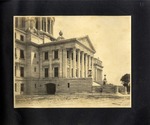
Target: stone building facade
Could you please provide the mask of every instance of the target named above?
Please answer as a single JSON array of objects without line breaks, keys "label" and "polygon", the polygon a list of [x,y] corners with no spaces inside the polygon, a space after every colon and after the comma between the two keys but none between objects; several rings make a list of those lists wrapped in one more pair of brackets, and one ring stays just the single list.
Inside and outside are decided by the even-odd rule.
[{"label": "stone building facade", "polygon": [[93,57],[96,52],[88,36],[80,37],[82,38],[77,38],[65,39],[62,32],[59,33],[60,37],[56,38],[53,36],[53,29],[55,21],[55,17],[27,17],[14,17],[14,77],[14,89],[15,95],[20,94],[47,94],[64,93],[87,92],[91,92],[92,86],[92,82],[102,83],[102,61]]}]

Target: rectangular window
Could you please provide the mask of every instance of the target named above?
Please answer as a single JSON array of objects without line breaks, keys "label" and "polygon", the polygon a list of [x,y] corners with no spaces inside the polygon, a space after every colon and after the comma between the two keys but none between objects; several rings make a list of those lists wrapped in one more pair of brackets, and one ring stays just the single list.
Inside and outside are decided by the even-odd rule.
[{"label": "rectangular window", "polygon": [[16,75],[16,65],[15,67],[15,77]]},{"label": "rectangular window", "polygon": [[70,83],[68,83],[68,88],[70,88]]},{"label": "rectangular window", "polygon": [[76,69],[76,77],[78,77],[78,69]]},{"label": "rectangular window", "polygon": [[73,76],[73,67],[72,69],[72,78]]},{"label": "rectangular window", "polygon": [[58,67],[55,67],[54,70],[54,77],[58,77],[58,72],[59,74],[58,70]]},{"label": "rectangular window", "polygon": [[24,77],[24,67],[20,67],[20,76],[23,77]]},{"label": "rectangular window", "polygon": [[36,67],[34,67],[34,72],[36,72]]},{"label": "rectangular window", "polygon": [[22,35],[20,35],[20,40],[23,41],[24,41],[24,36]]},{"label": "rectangular window", "polygon": [[76,63],[78,60],[78,56],[76,54]]},{"label": "rectangular window", "polygon": [[36,85],[35,83],[35,87],[36,89]]},{"label": "rectangular window", "polygon": [[34,58],[36,58],[36,53],[34,53]]},{"label": "rectangular window", "polygon": [[69,58],[69,51],[67,51],[67,58]]},{"label": "rectangular window", "polygon": [[72,54],[72,61],[73,59],[73,52]]},{"label": "rectangular window", "polygon": [[15,58],[17,58],[16,47],[15,49]]},{"label": "rectangular window", "polygon": [[47,78],[48,77],[48,73],[49,69],[47,68],[45,68],[45,78]]},{"label": "rectangular window", "polygon": [[45,52],[44,57],[45,60],[48,60],[48,52]]},{"label": "rectangular window", "polygon": [[58,50],[55,50],[54,53],[54,59],[58,59]]},{"label": "rectangular window", "polygon": [[24,50],[20,50],[20,58],[24,59]]},{"label": "rectangular window", "polygon": [[17,84],[15,82],[15,92],[17,92]]},{"label": "rectangular window", "polygon": [[24,84],[21,84],[21,92],[25,91],[24,90]]}]

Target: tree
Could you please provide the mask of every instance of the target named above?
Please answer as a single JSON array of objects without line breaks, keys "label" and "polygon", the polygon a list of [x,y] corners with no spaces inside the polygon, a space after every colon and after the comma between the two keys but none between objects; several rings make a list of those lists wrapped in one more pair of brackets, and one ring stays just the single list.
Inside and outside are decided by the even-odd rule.
[{"label": "tree", "polygon": [[127,92],[130,93],[130,83],[129,85],[130,81],[130,74],[126,74],[122,76],[120,80],[121,82],[122,80],[123,86],[125,86],[127,88]]}]

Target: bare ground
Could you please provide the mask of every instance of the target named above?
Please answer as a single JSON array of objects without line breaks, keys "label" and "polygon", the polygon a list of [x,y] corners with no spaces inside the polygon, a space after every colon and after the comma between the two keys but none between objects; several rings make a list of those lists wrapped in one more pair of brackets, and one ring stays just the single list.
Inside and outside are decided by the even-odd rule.
[{"label": "bare ground", "polygon": [[130,108],[131,106],[131,102],[130,95],[112,94],[103,94],[97,93],[99,94],[69,94],[49,95],[21,95],[15,96],[15,108],[24,108],[28,107],[35,108],[81,108],[100,108],[105,107],[107,108],[112,107],[116,108],[123,107]]}]

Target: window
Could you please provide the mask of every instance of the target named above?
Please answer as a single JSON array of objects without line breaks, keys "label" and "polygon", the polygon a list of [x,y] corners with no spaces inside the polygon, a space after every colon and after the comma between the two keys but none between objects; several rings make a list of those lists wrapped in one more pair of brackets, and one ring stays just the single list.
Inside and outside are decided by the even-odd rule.
[{"label": "window", "polygon": [[78,69],[76,69],[76,77],[78,77]]},{"label": "window", "polygon": [[20,58],[24,59],[24,50],[20,50]]},{"label": "window", "polygon": [[69,51],[67,51],[67,58],[69,58]]},{"label": "window", "polygon": [[24,77],[24,67],[20,67],[20,76],[23,77]]},{"label": "window", "polygon": [[36,58],[36,53],[34,53],[34,58]]},{"label": "window", "polygon": [[16,38],[16,32],[15,34],[15,40]]},{"label": "window", "polygon": [[68,88],[70,88],[70,83],[68,83]]},{"label": "window", "polygon": [[34,67],[34,72],[36,72],[36,67]]},{"label": "window", "polygon": [[15,77],[16,75],[16,65],[15,67]]},{"label": "window", "polygon": [[72,69],[72,78],[73,76],[73,67]]},{"label": "window", "polygon": [[15,82],[15,92],[17,92],[17,84]]},{"label": "window", "polygon": [[58,59],[58,50],[55,50],[54,53],[54,59]]},{"label": "window", "polygon": [[17,58],[16,49],[15,47],[15,58]]},{"label": "window", "polygon": [[76,63],[78,60],[78,56],[76,54]]},{"label": "window", "polygon": [[48,77],[48,73],[49,69],[47,68],[45,68],[45,75],[44,73],[45,77],[46,79]]},{"label": "window", "polygon": [[58,67],[55,67],[54,70],[54,77],[58,77]]},{"label": "window", "polygon": [[73,59],[73,52],[72,54],[72,61]]},{"label": "window", "polygon": [[25,91],[24,90],[24,84],[21,84],[21,92]]},{"label": "window", "polygon": [[45,60],[48,60],[48,52],[45,52],[44,57]]},{"label": "window", "polygon": [[20,35],[20,40],[23,41],[24,41],[24,36],[22,35]]},{"label": "window", "polygon": [[36,85],[35,83],[35,87],[36,89]]}]

